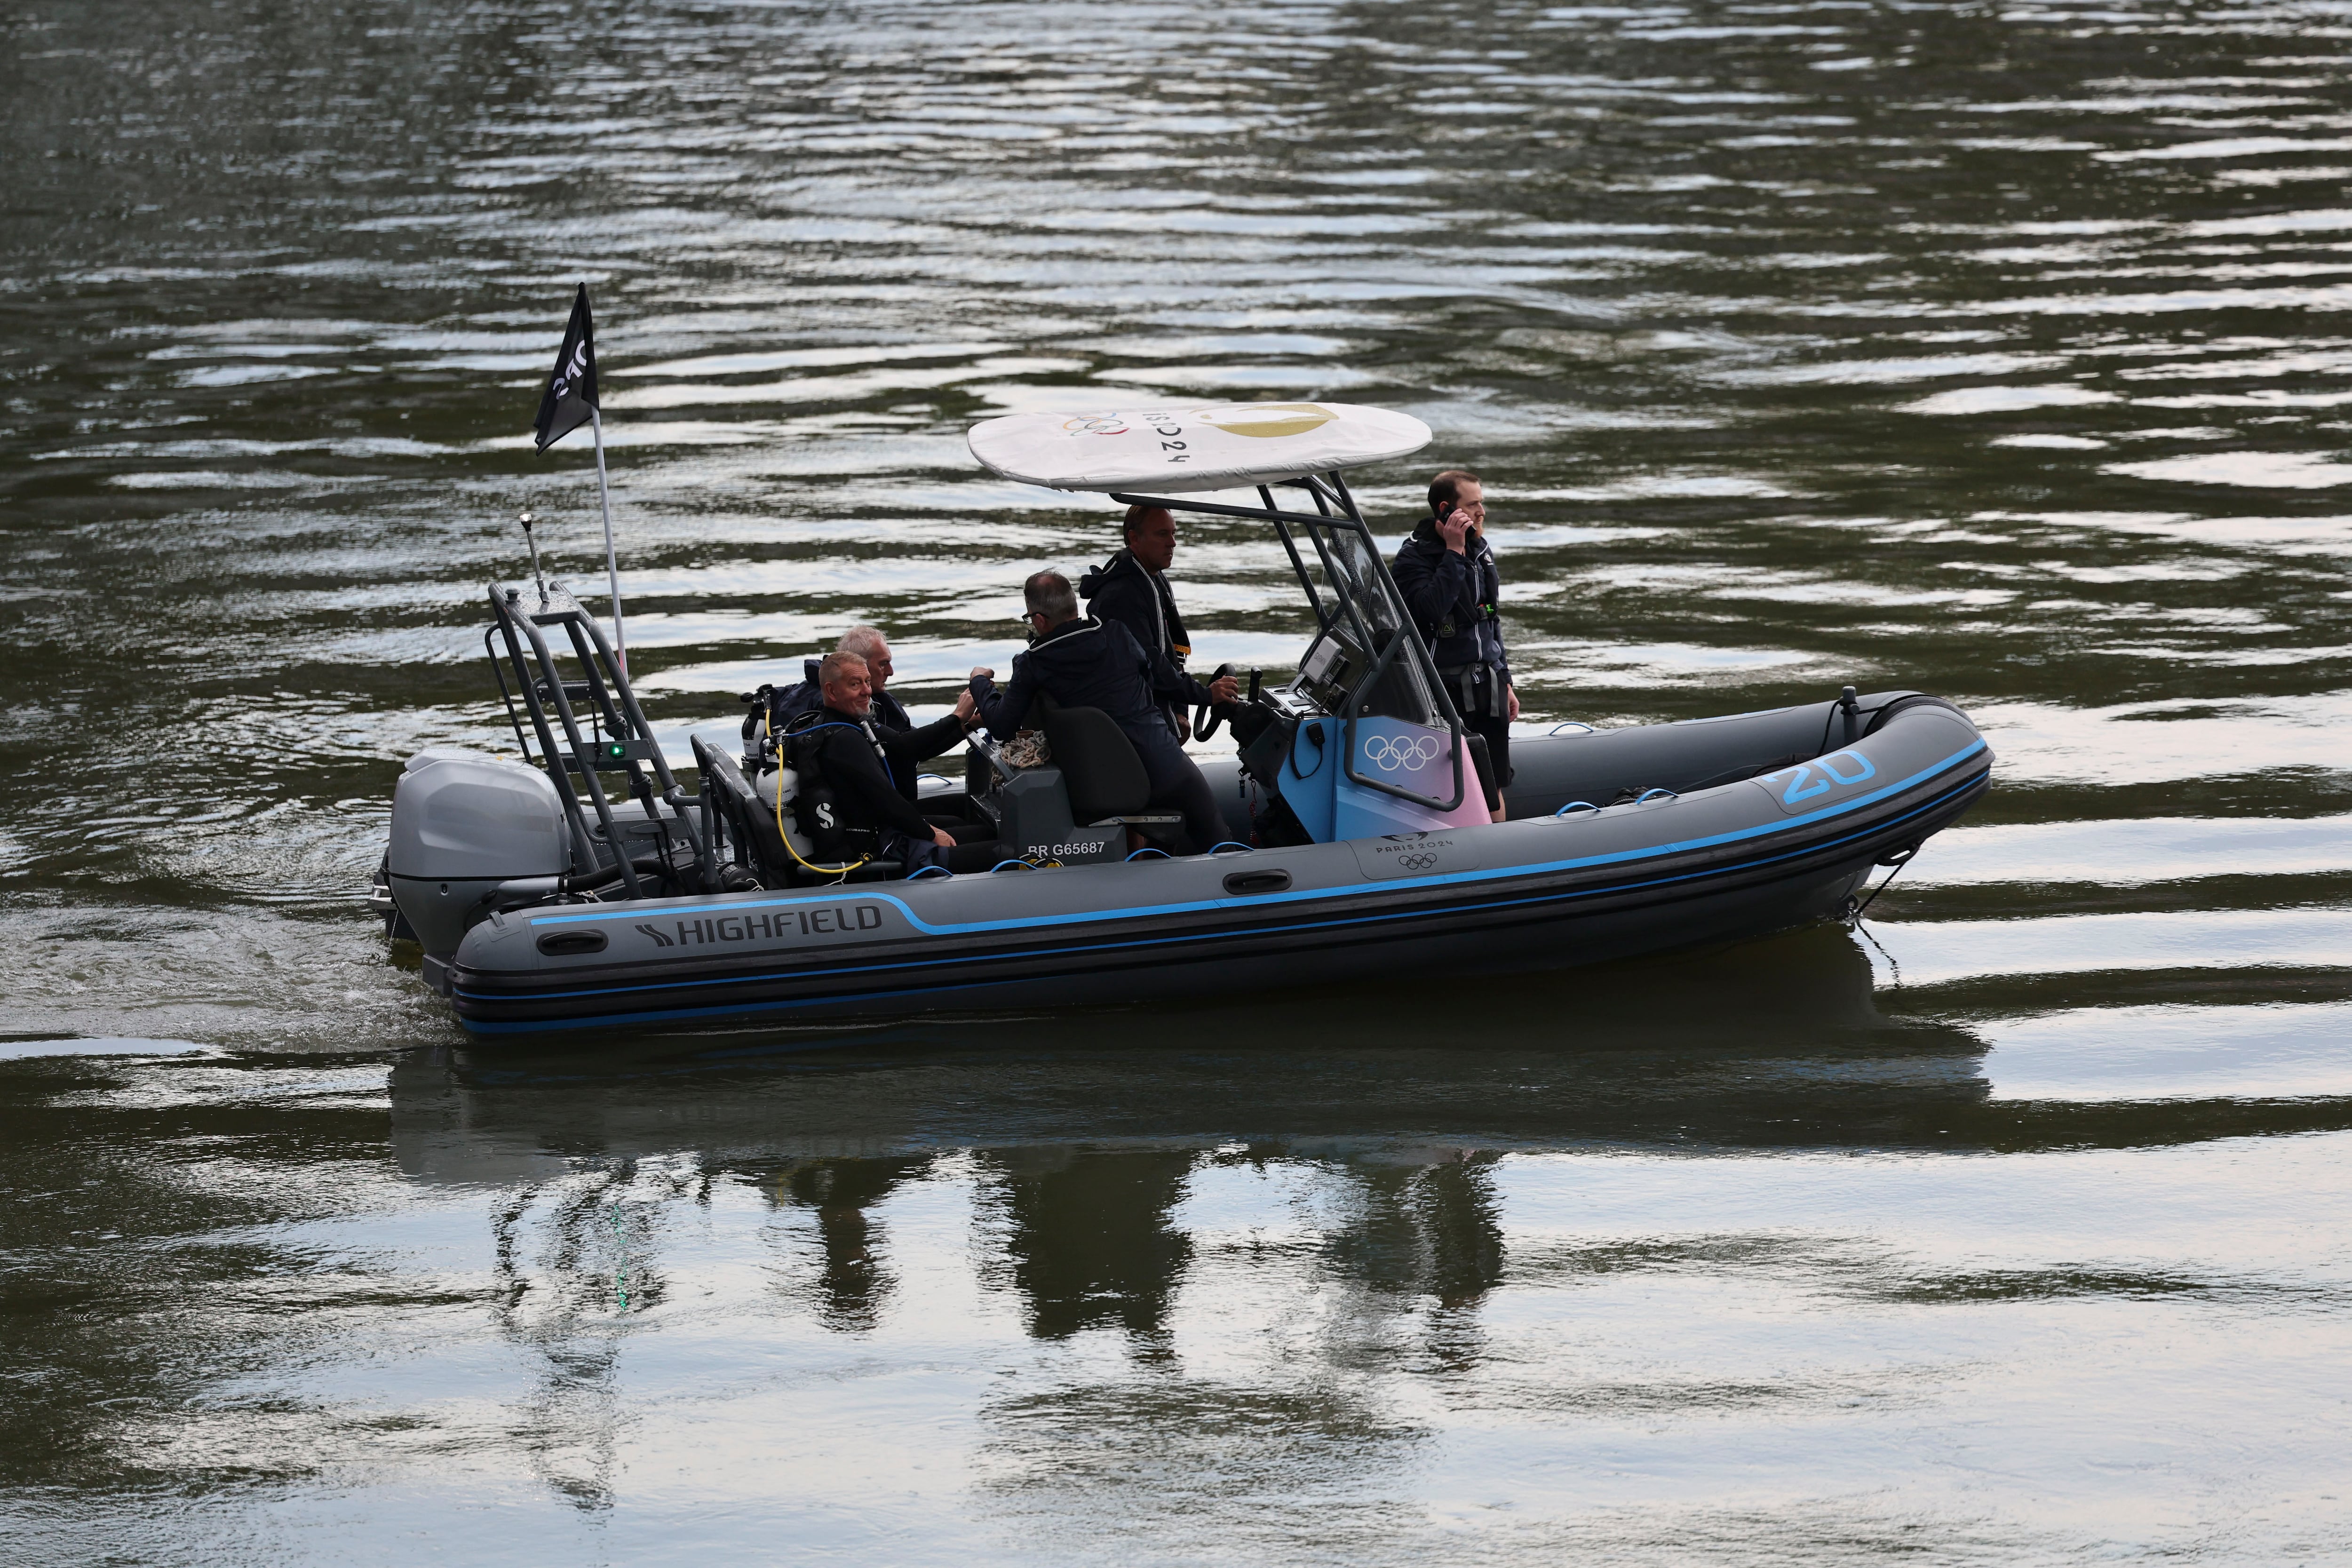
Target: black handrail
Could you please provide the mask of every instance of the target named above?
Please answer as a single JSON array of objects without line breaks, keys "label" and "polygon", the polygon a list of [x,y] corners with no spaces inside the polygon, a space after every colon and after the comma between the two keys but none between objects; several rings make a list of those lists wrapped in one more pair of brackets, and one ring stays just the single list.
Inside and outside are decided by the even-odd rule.
[{"label": "black handrail", "polygon": [[1258,491],[1312,609],[1317,617],[1319,629],[1328,630],[1329,619],[1288,528],[1281,520],[1268,487],[1260,485]]},{"label": "black handrail", "polygon": [[[537,760],[555,784],[572,834],[574,857],[583,868],[594,866],[597,860],[593,837],[589,832],[567,769],[560,765],[562,757],[539,696],[540,685],[527,675],[520,642],[495,585],[488,592],[496,619],[491,631],[502,637],[509,647],[508,657],[517,673],[520,693],[541,745],[540,757],[532,759],[528,745],[522,746],[525,761]],[[503,667],[494,653],[491,663],[499,681],[502,696],[507,696]],[[509,721],[515,721],[511,697],[508,697]],[[519,742],[520,738],[520,722],[515,721]]]},{"label": "black handrail", "polygon": [[[590,716],[619,744],[631,794],[639,801],[662,847],[661,864],[671,867],[674,824],[694,860],[698,881],[707,889],[718,873],[712,803],[708,789],[688,797],[669,769],[625,672],[594,620],[559,584],[539,600],[536,612],[527,607],[520,589],[488,589],[496,623],[484,636],[502,698],[526,758],[530,752],[506,676],[510,666],[541,747],[538,761],[557,785],[582,862],[593,867],[599,858],[572,773],[578,772],[631,899],[647,897],[599,775],[600,751],[583,736],[565,683],[541,625],[561,625],[584,677],[579,689],[590,704]],[[489,639],[500,635],[508,651],[502,660]],[[558,744],[557,724],[569,745]]]},{"label": "black handrail", "polygon": [[[553,703],[604,833],[605,840],[624,868],[623,880],[632,900],[646,897],[630,861],[615,818],[597,776],[594,758],[582,734],[551,653],[533,616],[520,609],[520,594],[512,601],[501,599],[495,586],[490,589],[491,603],[509,626],[521,632],[530,642],[545,682],[542,689],[530,682],[518,658],[517,676],[524,681],[526,699],[537,718],[542,714],[537,689],[544,689]],[[560,765],[562,760],[551,744],[547,760],[550,775],[561,777],[571,771]],[[557,620],[584,614],[572,600],[568,611],[559,605],[549,616]]]}]

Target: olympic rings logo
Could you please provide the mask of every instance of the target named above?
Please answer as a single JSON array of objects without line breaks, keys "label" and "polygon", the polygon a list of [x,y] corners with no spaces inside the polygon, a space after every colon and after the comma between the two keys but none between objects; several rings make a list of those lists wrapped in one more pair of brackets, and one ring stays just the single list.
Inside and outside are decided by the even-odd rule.
[{"label": "olympic rings logo", "polygon": [[1397,863],[1401,868],[1410,871],[1421,871],[1432,868],[1438,863],[1439,856],[1433,852],[1418,852],[1400,858]]},{"label": "olympic rings logo", "polygon": [[1374,735],[1366,739],[1363,747],[1363,758],[1369,763],[1391,773],[1402,769],[1418,770],[1437,760],[1444,749],[1434,737],[1424,735],[1415,737]]}]

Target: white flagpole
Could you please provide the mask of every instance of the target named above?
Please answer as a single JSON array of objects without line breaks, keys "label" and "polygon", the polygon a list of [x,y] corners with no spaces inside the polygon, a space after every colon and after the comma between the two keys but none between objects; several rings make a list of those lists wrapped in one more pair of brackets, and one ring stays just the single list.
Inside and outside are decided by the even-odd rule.
[{"label": "white flagpole", "polygon": [[627,674],[625,635],[617,575],[617,566],[604,448],[602,439],[600,413],[592,404],[591,411],[608,563],[608,572],[617,662],[624,676]]}]

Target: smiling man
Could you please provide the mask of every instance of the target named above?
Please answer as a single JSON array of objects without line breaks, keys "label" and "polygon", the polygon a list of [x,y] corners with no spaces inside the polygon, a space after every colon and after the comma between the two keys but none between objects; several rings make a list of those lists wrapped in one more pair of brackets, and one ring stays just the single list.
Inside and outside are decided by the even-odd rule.
[{"label": "smiling man", "polygon": [[978,870],[992,850],[966,847],[961,854],[954,833],[928,820],[894,784],[894,764],[908,757],[917,761],[945,749],[976,722],[975,701],[970,692],[961,695],[954,712],[920,729],[904,730],[879,721],[869,665],[856,655],[836,652],[821,662],[818,679],[824,700],[814,715],[788,732],[793,765],[814,771],[831,795],[845,829],[873,835],[877,857],[901,860],[909,873],[925,866],[941,866],[952,871]]},{"label": "smiling man", "polygon": [[[887,688],[895,669],[887,636],[876,626],[859,624],[841,635],[835,653],[856,658],[866,670],[874,723],[887,730],[925,732],[938,726],[920,727]],[[805,660],[803,680],[776,694],[772,722],[780,730],[793,720],[825,706],[819,659]],[[919,764],[928,758],[923,754],[907,755],[894,751],[890,763],[891,780],[906,800],[918,799]],[[952,745],[958,737],[950,734],[941,750]]]}]

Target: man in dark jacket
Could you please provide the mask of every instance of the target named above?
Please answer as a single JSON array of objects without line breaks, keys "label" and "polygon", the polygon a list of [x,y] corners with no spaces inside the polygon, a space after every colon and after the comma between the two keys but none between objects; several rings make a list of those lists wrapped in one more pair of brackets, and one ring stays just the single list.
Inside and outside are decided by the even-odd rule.
[{"label": "man in dark jacket", "polygon": [[1081,579],[1077,588],[1096,620],[1121,623],[1154,659],[1151,682],[1154,697],[1181,740],[1190,739],[1190,708],[1238,700],[1239,681],[1231,675],[1205,684],[1186,674],[1184,665],[1192,651],[1191,641],[1164,574],[1172,563],[1177,541],[1176,522],[1166,508],[1130,506],[1125,517],[1125,548]]},{"label": "man in dark jacket", "polygon": [[1518,714],[1499,616],[1499,571],[1484,533],[1483,488],[1476,475],[1458,468],[1436,475],[1427,491],[1432,512],[1402,543],[1392,563],[1392,576],[1466,727],[1485,741],[1487,766],[1480,771],[1487,805],[1496,822],[1506,816],[1500,791],[1510,784],[1509,727]]},{"label": "man in dark jacket", "polygon": [[1015,657],[1011,679],[1001,692],[992,685],[992,669],[974,668],[969,694],[977,700],[979,715],[993,735],[1008,740],[1018,731],[1040,690],[1065,707],[1092,707],[1103,710],[1132,742],[1150,781],[1150,803],[1181,811],[1193,853],[1204,852],[1232,837],[1204,776],[1181,749],[1165,711],[1157,704],[1150,679],[1154,661],[1121,624],[1079,616],[1076,595],[1068,581],[1057,573],[1040,572],[1024,584],[1033,642],[1028,649]]},{"label": "man in dark jacket", "polygon": [[877,834],[877,858],[901,859],[908,872],[933,864],[956,871],[985,869],[994,847],[961,847],[951,832],[927,820],[898,790],[892,777],[893,764],[901,757],[923,758],[939,753],[977,722],[976,705],[969,692],[960,698],[955,712],[919,729],[902,729],[878,721],[868,666],[856,655],[835,652],[821,662],[817,677],[824,700],[813,724],[792,733],[809,737],[799,744],[833,795],[844,826]]}]

